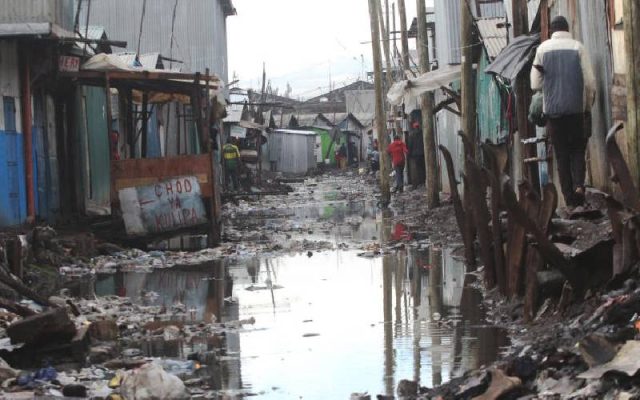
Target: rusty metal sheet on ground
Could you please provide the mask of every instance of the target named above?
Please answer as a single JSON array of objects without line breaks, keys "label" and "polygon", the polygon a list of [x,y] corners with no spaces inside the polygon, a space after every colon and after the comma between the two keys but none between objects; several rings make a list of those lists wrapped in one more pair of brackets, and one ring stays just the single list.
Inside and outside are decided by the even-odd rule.
[{"label": "rusty metal sheet on ground", "polygon": [[201,190],[197,177],[193,176],[188,176],[164,180],[152,185],[127,188],[119,190],[119,197],[127,234],[131,236],[141,236],[172,231],[184,228],[206,224],[208,220],[201,194]]}]

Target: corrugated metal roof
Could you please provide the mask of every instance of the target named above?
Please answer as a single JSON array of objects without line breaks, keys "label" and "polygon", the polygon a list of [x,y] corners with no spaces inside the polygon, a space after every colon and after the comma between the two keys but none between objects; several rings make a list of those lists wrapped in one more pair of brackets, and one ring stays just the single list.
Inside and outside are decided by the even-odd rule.
[{"label": "corrugated metal roof", "polygon": [[47,36],[52,33],[52,28],[50,23],[2,23],[0,26],[0,37],[19,36],[38,36],[40,35]]},{"label": "corrugated metal roof", "polygon": [[82,37],[95,40],[102,39],[107,37],[105,28],[103,26],[95,25],[90,25],[87,30],[86,25],[79,28],[80,33],[79,37]]},{"label": "corrugated metal roof", "polygon": [[[139,56],[139,61],[144,69],[157,69],[158,63],[160,59],[160,53],[149,53],[147,54],[143,54]],[[123,62],[129,67],[139,67],[136,63],[136,54],[131,52],[124,52],[115,54],[116,57]]]},{"label": "corrugated metal roof", "polygon": [[[506,17],[506,12],[503,0],[483,0],[482,2],[478,0],[470,0],[469,3],[474,18],[485,18],[502,17]],[[453,3],[459,4],[455,2]]]},{"label": "corrugated metal roof", "polygon": [[507,37],[508,33],[506,27],[506,18],[502,17],[496,18],[483,18],[476,20],[477,26],[485,48],[490,59],[493,60],[502,50],[507,44]]}]

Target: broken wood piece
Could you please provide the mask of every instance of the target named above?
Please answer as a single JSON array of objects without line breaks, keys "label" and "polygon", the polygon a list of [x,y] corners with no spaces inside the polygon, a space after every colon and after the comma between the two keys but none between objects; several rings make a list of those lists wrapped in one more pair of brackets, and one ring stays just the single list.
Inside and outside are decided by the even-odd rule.
[{"label": "broken wood piece", "polygon": [[624,126],[622,122],[618,122],[609,131],[606,138],[606,144],[607,158],[613,170],[622,193],[622,203],[627,207],[635,211],[640,212],[640,195],[624,158],[616,140],[615,136],[618,131],[622,130]]},{"label": "broken wood piece", "polygon": [[495,400],[517,388],[522,385],[520,378],[507,376],[502,370],[496,369],[491,369],[491,381],[489,387],[485,393],[479,396],[474,397],[473,400]]},{"label": "broken wood piece", "polygon": [[550,242],[546,235],[539,228],[518,203],[515,194],[509,185],[505,184],[503,187],[503,194],[506,206],[515,220],[527,231],[533,234],[538,244],[538,248],[544,258],[564,275],[578,293],[582,292],[583,286],[580,279],[576,275],[576,271],[570,260],[567,260],[554,244]]},{"label": "broken wood piece", "polygon": [[44,306],[55,307],[55,305],[19,281],[8,275],[4,273],[0,272],[0,282],[8,286],[14,290],[19,294],[39,304]]},{"label": "broken wood piece", "polygon": [[505,266],[505,259],[502,234],[502,227],[500,219],[500,205],[501,197],[500,184],[495,173],[485,169],[485,173],[489,179],[491,190],[491,212],[493,244],[494,264],[496,278],[496,282],[502,295],[507,295],[507,286]]},{"label": "broken wood piece", "polygon": [[0,298],[0,308],[3,308],[17,315],[24,317],[28,317],[36,314],[36,312],[27,307],[4,298]]},{"label": "broken wood piece", "polygon": [[465,247],[465,259],[468,267],[473,267],[475,264],[475,256],[473,240],[473,236],[471,235],[466,222],[466,212],[460,197],[455,176],[455,171],[451,154],[445,146],[439,144],[439,148],[444,158],[449,182],[456,220],[463,239],[463,243]]},{"label": "broken wood piece", "polygon": [[[524,257],[526,245],[526,232],[524,227],[509,211],[509,225],[507,249],[506,274],[507,280],[507,292],[509,297],[512,298],[517,295],[520,279],[520,270]],[[516,204],[520,204],[524,211],[529,203],[526,200],[526,194],[529,188],[529,184],[525,181],[519,185],[520,198],[520,202],[514,197]],[[506,205],[505,192],[505,187],[508,187],[510,192],[513,193],[508,182],[504,182],[502,191],[503,197],[503,204]]]},{"label": "broken wood piece", "polygon": [[[535,315],[538,290],[538,271],[544,267],[544,260],[537,248],[531,247],[527,251],[527,258],[528,262],[525,266],[525,288],[524,311],[524,318],[526,322],[531,322]],[[548,235],[549,225],[554,212],[557,207],[557,193],[554,184],[548,184],[543,187],[543,196],[542,201],[538,208],[537,221],[543,233]]]},{"label": "broken wood piece", "polygon": [[69,318],[66,309],[62,308],[58,308],[48,311],[25,318],[10,325],[7,329],[7,333],[13,344],[24,343],[32,344],[45,343],[49,344],[56,343],[62,343],[70,341],[76,333],[76,329],[74,324]]},{"label": "broken wood piece", "polygon": [[485,180],[483,174],[478,166],[471,160],[467,160],[467,171],[469,175],[468,179],[464,178],[465,192],[469,191],[472,203],[472,212],[477,232],[480,245],[480,252],[483,263],[485,267],[484,274],[485,282],[488,289],[495,287],[496,281],[496,274],[495,270],[494,257],[492,253],[492,234],[489,227],[490,219],[486,198],[486,189]]}]

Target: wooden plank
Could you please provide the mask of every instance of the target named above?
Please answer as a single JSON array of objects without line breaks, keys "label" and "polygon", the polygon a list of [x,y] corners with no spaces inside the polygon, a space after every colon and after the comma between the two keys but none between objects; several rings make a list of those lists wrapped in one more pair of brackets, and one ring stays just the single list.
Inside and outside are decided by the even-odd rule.
[{"label": "wooden plank", "polygon": [[119,207],[118,191],[123,188],[149,185],[172,177],[189,176],[196,176],[200,185],[201,196],[206,199],[213,198],[215,185],[211,177],[212,171],[209,153],[198,155],[185,155],[172,157],[144,159],[111,160],[111,184],[113,207]]},{"label": "wooden plank", "polygon": [[[524,311],[524,318],[526,323],[532,321],[536,312],[535,306],[536,306],[538,286],[537,275],[537,271],[544,267],[544,260],[537,248],[529,247],[528,252],[531,256],[530,262],[527,263],[526,268]],[[546,184],[543,189],[543,196],[538,215],[538,223],[543,233],[548,234],[549,225],[552,217],[557,207],[557,193],[553,184]]]},{"label": "wooden plank", "polygon": [[[512,211],[508,209],[509,213],[509,234],[507,246],[506,274],[507,280],[507,292],[509,297],[512,298],[517,295],[518,287],[518,283],[520,280],[520,270],[524,256],[526,244],[526,233],[525,229],[514,216]],[[528,184],[524,183],[519,185],[520,199],[520,206],[526,214],[526,195]],[[503,201],[506,206],[506,194],[504,189],[507,185],[506,182],[503,186]],[[513,193],[510,187],[510,192]]]},{"label": "wooden plank", "polygon": [[475,265],[475,255],[473,237],[469,233],[466,222],[466,213],[462,203],[458,189],[458,183],[455,177],[455,170],[451,154],[445,146],[439,144],[439,148],[445,161],[454,209],[457,224],[462,236],[465,249],[465,259],[468,266],[472,266]]},{"label": "wooden plank", "polygon": [[640,212],[640,195],[637,187],[620,149],[616,141],[615,136],[617,132],[623,129],[623,122],[618,122],[609,132],[606,139],[607,156],[610,164],[614,172],[614,177],[612,180],[618,183],[621,189],[623,198],[622,202],[625,206],[634,210]]},{"label": "wooden plank", "polygon": [[[523,294],[523,288],[524,290],[530,282],[525,283],[530,273],[535,278],[535,274],[530,270],[534,270],[540,258],[539,255],[534,246],[530,241],[525,244],[525,249],[524,264],[520,266],[517,274],[516,289],[516,294],[519,295]],[[541,209],[541,198],[534,190],[528,190],[524,198],[526,202],[526,211],[528,216],[539,225],[539,213]]]},{"label": "wooden plank", "polygon": [[518,224],[524,227],[526,231],[532,233],[537,241],[538,245],[538,249],[547,262],[559,270],[573,286],[577,293],[582,293],[583,289],[583,284],[576,272],[575,267],[571,261],[565,258],[558,248],[547,238],[546,234],[542,232],[535,222],[530,218],[522,207],[518,202],[515,194],[507,182],[503,186],[503,197],[506,207]]},{"label": "wooden plank", "polygon": [[480,253],[484,266],[484,274],[486,287],[490,289],[496,286],[496,276],[494,258],[492,252],[492,234],[489,227],[490,219],[486,198],[486,181],[480,168],[472,161],[468,159],[467,166],[467,171],[469,175],[469,179],[465,179],[465,191],[470,191],[472,206],[472,212],[477,232],[480,245]]},{"label": "wooden plank", "polygon": [[502,295],[507,295],[507,287],[505,265],[505,259],[503,246],[502,229],[500,218],[500,208],[501,196],[500,185],[496,176],[492,171],[484,170],[489,180],[491,189],[491,212],[493,248],[496,282]]}]

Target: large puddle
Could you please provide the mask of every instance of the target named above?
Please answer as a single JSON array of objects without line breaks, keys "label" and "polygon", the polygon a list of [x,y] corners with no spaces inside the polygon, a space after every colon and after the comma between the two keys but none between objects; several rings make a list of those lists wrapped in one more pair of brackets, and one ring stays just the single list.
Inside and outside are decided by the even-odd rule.
[{"label": "large puddle", "polygon": [[[391,254],[376,258],[359,257],[356,250],[332,250],[216,263],[196,268],[161,270],[151,273],[123,272],[97,278],[97,295],[114,294],[130,296],[133,301],[173,306],[184,305],[190,319],[208,321],[220,315],[225,322],[254,318],[255,324],[227,333],[222,345],[215,341],[206,344],[207,350],[220,345],[221,365],[210,373],[217,375],[210,379],[224,398],[256,397],[262,399],[347,399],[353,391],[392,395],[400,379],[419,380],[421,386],[433,387],[495,360],[508,341],[504,331],[485,325],[480,292],[469,285],[474,276],[466,274],[464,264],[453,257],[449,248],[434,248],[423,243],[398,249]],[[287,228],[292,234],[339,243],[382,238],[399,239],[407,235],[402,226],[386,224],[372,201],[327,198],[326,192],[317,203],[291,207],[250,219],[257,226],[276,225],[284,219],[295,225]],[[146,354],[157,356],[183,357],[203,344],[180,343],[180,349],[165,345],[154,346]],[[229,281],[224,272],[233,279],[232,295]],[[159,294],[150,299],[148,293]]]}]

